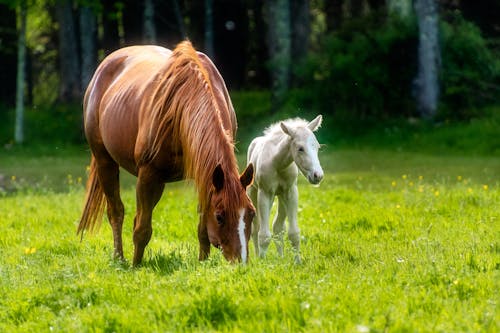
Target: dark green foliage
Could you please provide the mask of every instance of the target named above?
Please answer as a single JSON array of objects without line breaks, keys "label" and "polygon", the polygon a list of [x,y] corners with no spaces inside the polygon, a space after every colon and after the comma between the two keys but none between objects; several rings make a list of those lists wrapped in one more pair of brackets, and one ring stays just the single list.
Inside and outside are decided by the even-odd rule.
[{"label": "dark green foliage", "polygon": [[441,77],[442,89],[441,102],[444,107],[443,115],[450,118],[465,119],[476,116],[471,110],[476,107],[497,103],[500,97],[500,54],[496,54],[488,48],[487,41],[482,37],[479,29],[473,24],[465,20],[460,16],[456,16],[448,22],[444,22],[441,26],[442,38],[442,68]]},{"label": "dark green foliage", "polygon": [[[59,105],[36,107],[27,108],[25,112],[25,140],[27,144],[47,143],[70,144],[79,144],[84,142],[82,119],[82,110],[80,105],[69,105],[59,104]],[[10,144],[13,142],[14,130],[14,109],[4,109],[0,111],[0,144]]]},{"label": "dark green foliage", "polygon": [[329,114],[344,114],[348,117],[389,116],[393,115],[408,116],[414,113],[413,102],[411,96],[412,81],[416,71],[416,56],[417,52],[416,25],[392,18],[385,23],[373,18],[347,25],[339,32],[327,36],[320,50],[310,56],[306,63],[298,67],[298,75],[307,81],[305,88],[309,92],[305,101]]},{"label": "dark green foliage", "polygon": [[[327,36],[318,50],[310,55],[308,59],[295,70],[305,83],[302,104],[320,110],[325,114],[335,115],[348,123],[361,120],[416,116],[415,103],[412,93],[417,63],[417,26],[412,19],[402,21],[396,18],[391,18],[384,22],[374,18],[366,18],[346,25],[339,31]],[[439,119],[469,119],[478,115],[472,111],[477,108],[495,104],[500,98],[500,57],[494,53],[475,25],[458,16],[441,24],[441,64],[440,83],[441,91]]]}]

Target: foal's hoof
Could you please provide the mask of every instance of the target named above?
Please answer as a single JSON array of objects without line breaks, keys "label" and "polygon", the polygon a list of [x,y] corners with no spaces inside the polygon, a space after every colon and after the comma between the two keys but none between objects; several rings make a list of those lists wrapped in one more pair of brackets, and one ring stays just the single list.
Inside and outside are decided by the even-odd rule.
[{"label": "foal's hoof", "polygon": [[298,265],[302,264],[302,260],[300,256],[301,255],[296,255],[294,259],[294,263],[297,265]]}]

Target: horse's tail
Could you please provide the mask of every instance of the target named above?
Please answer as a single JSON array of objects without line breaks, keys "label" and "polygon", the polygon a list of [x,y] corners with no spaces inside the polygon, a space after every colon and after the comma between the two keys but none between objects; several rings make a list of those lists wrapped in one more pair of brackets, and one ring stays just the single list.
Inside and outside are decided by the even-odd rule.
[{"label": "horse's tail", "polygon": [[97,175],[97,164],[94,156],[92,155],[87,183],[86,186],[86,193],[85,206],[77,230],[77,234],[80,234],[82,238],[85,230],[92,232],[100,225],[106,202],[103,190]]}]

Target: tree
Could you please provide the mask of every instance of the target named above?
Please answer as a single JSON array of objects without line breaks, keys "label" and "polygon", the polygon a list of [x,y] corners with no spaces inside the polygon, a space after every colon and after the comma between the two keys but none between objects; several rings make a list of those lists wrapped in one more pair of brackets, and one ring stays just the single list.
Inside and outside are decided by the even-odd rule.
[{"label": "tree", "polygon": [[283,103],[289,87],[291,56],[291,35],[290,12],[290,4],[288,0],[271,0],[266,3],[267,7],[268,31],[268,44],[270,59],[269,63],[270,67],[273,112]]},{"label": "tree", "polygon": [[229,89],[239,89],[242,85],[245,77],[247,44],[248,38],[248,21],[246,8],[243,0],[219,0],[214,2],[213,18],[214,36],[214,62],[219,69]]},{"label": "tree", "polygon": [[422,117],[427,119],[431,119],[436,115],[439,93],[438,75],[440,59],[440,51],[438,37],[438,14],[436,0],[416,0],[415,7],[418,22],[419,36],[418,59],[418,72],[415,81],[415,91],[417,103],[417,110]]},{"label": "tree", "polygon": [[59,25],[59,52],[60,74],[60,83],[59,100],[62,102],[71,102],[79,100],[81,96],[81,86],[80,81],[78,49],[77,42],[78,40],[75,28],[75,23],[73,17],[73,9],[71,0],[63,0],[56,3],[56,14]]},{"label": "tree", "polygon": [[156,32],[154,16],[155,10],[153,0],[144,0],[144,8],[143,31],[143,42],[151,44],[156,44]]},{"label": "tree", "polygon": [[82,5],[79,10],[80,18],[80,39],[81,57],[82,61],[81,66],[81,88],[84,90],[90,81],[97,64],[97,47],[96,43],[97,39],[97,23],[96,16],[93,9],[87,5]]},{"label": "tree", "polygon": [[18,49],[17,79],[16,92],[16,106],[15,129],[15,142],[19,144],[24,142],[24,90],[25,82],[26,38],[26,27],[27,5],[26,0],[20,0],[19,5],[19,26]]},{"label": "tree", "polygon": [[0,71],[1,75],[0,88],[0,103],[4,103],[9,106],[15,105],[16,93],[16,66],[18,47],[18,40],[19,36],[16,25],[16,12],[15,7],[0,3],[0,39],[1,43],[0,52]]},{"label": "tree", "polygon": [[102,21],[102,29],[103,33],[102,37],[101,46],[104,52],[104,55],[107,55],[114,51],[120,47],[120,37],[118,19],[118,9],[116,5],[113,1],[106,1],[102,2],[103,8],[101,15]]},{"label": "tree", "polygon": [[[291,45],[291,55],[293,63],[296,64],[305,58],[309,49],[310,25],[310,15],[309,0],[291,0],[291,19],[292,29],[291,34],[292,38]],[[294,82],[299,78],[294,77]]]},{"label": "tree", "polygon": [[205,0],[205,52],[207,56],[213,60],[215,60],[214,53],[214,37],[213,14],[213,0]]}]

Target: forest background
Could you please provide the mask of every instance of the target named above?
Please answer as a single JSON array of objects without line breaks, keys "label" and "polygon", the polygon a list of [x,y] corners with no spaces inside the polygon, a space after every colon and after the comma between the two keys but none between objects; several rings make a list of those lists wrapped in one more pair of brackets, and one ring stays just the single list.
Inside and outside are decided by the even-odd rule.
[{"label": "forest background", "polygon": [[500,12],[500,2],[492,0],[309,0],[196,0],[143,1],[53,0],[0,0],[0,144],[9,147],[14,143],[55,142],[77,144],[84,142],[81,127],[81,98],[98,62],[115,49],[132,44],[158,44],[172,49],[182,39],[190,39],[196,48],[210,56],[222,74],[234,100],[240,124],[263,124],[274,118],[322,113],[331,130],[321,138],[327,141],[356,136],[396,120],[400,126],[458,121],[462,123],[485,117],[497,119],[500,90],[500,23],[496,14]]}]

